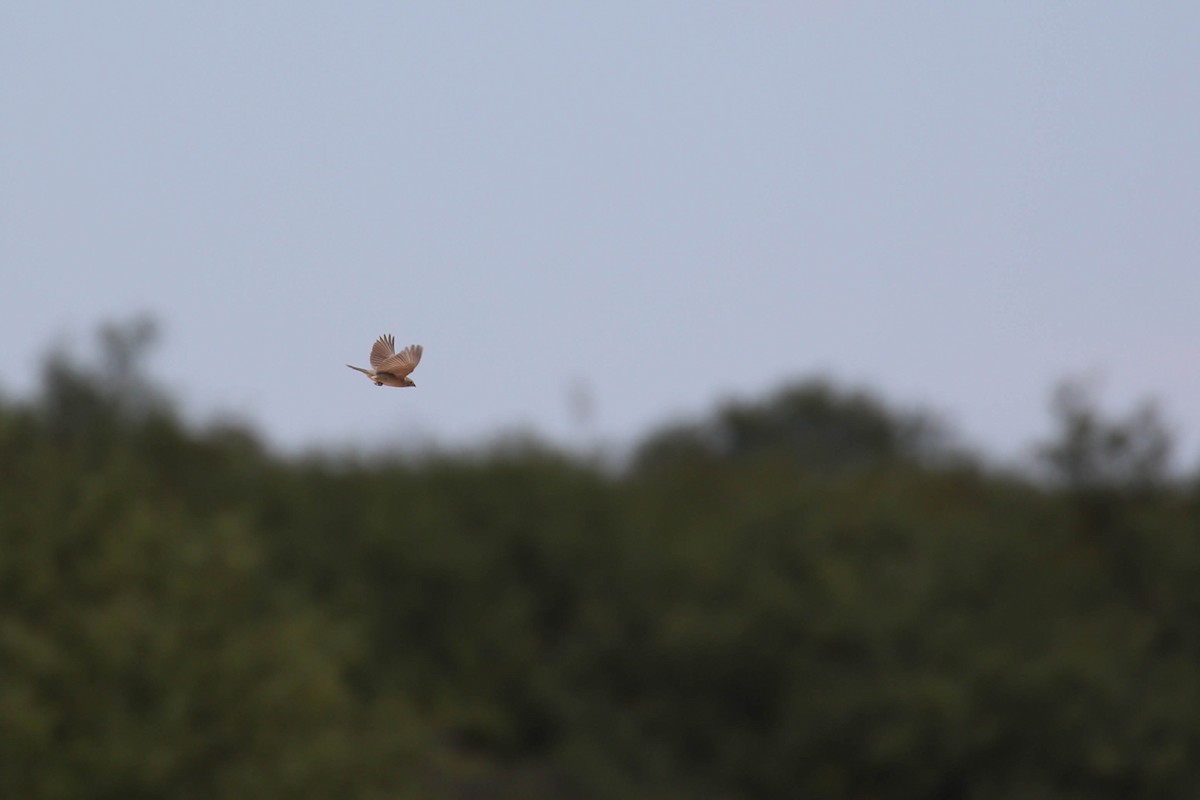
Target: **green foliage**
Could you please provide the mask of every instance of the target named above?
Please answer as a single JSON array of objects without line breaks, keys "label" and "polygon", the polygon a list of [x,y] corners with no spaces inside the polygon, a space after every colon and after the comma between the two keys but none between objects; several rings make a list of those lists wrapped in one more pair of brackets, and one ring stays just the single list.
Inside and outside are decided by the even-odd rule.
[{"label": "green foliage", "polygon": [[948,460],[955,456],[947,430],[926,414],[893,412],[871,395],[861,392],[843,392],[820,380],[784,388],[764,402],[729,402],[710,420],[697,424],[677,424],[651,437],[639,448],[635,462],[641,471],[678,466],[700,460],[744,461],[765,458],[777,458],[809,472],[843,472],[896,463],[920,464]]},{"label": "green foliage", "polygon": [[1172,446],[1170,434],[1153,403],[1143,403],[1125,419],[1110,421],[1101,418],[1095,408],[1094,387],[1077,380],[1063,383],[1055,392],[1053,406],[1055,420],[1060,430],[1056,439],[1042,448],[1041,454],[1053,477],[1074,490],[1115,489],[1119,491],[1157,486],[1164,482],[1169,471]]},{"label": "green foliage", "polygon": [[56,355],[35,403],[0,405],[0,797],[706,798],[1186,798],[1200,791],[1200,671],[1200,492],[1166,472],[1169,438],[1153,410],[1110,421],[1079,392],[1055,406],[1060,431],[1043,449],[1054,481],[995,474],[953,452],[934,421],[820,384],[794,386],[763,402],[727,406],[709,421],[664,432],[647,440],[628,474],[611,474],[536,444],[397,461],[273,456],[245,429],[188,430],[140,371],[149,327],[108,328],[95,373]]}]

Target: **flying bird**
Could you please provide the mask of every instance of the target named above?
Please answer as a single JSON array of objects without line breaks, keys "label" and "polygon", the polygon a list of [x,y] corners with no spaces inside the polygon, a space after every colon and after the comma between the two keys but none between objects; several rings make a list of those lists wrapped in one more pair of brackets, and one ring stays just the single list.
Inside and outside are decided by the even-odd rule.
[{"label": "flying bird", "polygon": [[415,387],[415,383],[408,377],[420,361],[423,351],[423,346],[413,344],[396,353],[393,335],[385,334],[377,339],[371,349],[370,358],[372,370],[348,364],[347,366],[364,374],[378,386],[407,387]]}]

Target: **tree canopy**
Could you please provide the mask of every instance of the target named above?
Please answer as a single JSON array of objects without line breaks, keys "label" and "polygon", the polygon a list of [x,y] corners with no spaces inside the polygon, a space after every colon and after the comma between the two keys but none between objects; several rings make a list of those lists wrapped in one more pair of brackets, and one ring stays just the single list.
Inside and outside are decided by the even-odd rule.
[{"label": "tree canopy", "polygon": [[1000,472],[964,453],[932,414],[896,411],[874,396],[815,381],[786,386],[764,400],[730,402],[702,421],[670,426],[645,438],[625,471],[602,471],[587,459],[541,445],[409,458],[276,455],[249,428],[187,426],[141,366],[154,328],[141,323],[105,328],[95,371],[59,354],[48,358],[39,395],[0,403],[0,797],[706,798],[1186,798],[1200,794],[1200,499],[1194,478],[1170,473],[1171,434],[1152,405],[1109,419],[1081,388],[1065,388],[1052,406],[1058,432],[1041,447],[1045,474]]}]

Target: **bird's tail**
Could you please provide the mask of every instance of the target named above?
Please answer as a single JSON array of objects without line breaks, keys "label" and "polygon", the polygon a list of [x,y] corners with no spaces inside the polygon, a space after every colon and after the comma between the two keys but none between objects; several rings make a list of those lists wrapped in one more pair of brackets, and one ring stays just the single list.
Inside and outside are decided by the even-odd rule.
[{"label": "bird's tail", "polygon": [[360,367],[348,364],[347,365],[350,368],[356,370],[370,377],[373,377],[373,371]]}]

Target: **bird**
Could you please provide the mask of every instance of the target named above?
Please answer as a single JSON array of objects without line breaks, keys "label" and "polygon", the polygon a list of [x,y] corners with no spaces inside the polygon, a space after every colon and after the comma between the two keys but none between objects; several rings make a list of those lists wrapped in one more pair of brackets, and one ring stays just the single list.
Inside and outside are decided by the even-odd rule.
[{"label": "bird", "polygon": [[408,376],[416,368],[422,356],[423,348],[419,343],[411,345],[396,353],[393,335],[386,334],[379,337],[372,347],[370,355],[371,370],[349,364],[345,366],[363,373],[377,386],[412,387],[416,385]]}]

